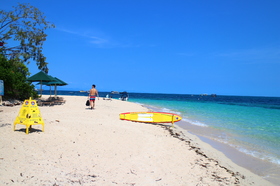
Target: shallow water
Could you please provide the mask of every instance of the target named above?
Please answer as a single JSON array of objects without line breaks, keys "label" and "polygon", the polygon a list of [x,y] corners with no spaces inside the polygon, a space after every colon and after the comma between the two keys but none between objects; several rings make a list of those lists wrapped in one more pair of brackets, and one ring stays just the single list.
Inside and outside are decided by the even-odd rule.
[{"label": "shallow water", "polygon": [[141,104],[153,106],[159,110],[178,113],[183,117],[183,120],[190,124],[211,129],[212,133],[203,133],[199,134],[230,145],[242,152],[260,159],[266,160],[276,164],[280,164],[280,98],[252,97],[223,96],[213,97],[198,96],[174,95],[173,98],[166,95],[155,94],[153,99],[152,95],[146,96],[149,98],[131,98],[130,101],[141,103]]},{"label": "shallow water", "polygon": [[179,125],[190,132],[199,136],[204,141],[211,144],[215,148],[221,151],[236,163],[250,170],[275,184],[279,184],[280,168],[280,108],[280,98],[246,97],[241,97],[219,96],[219,98],[192,96],[188,97],[183,95],[184,98],[176,96],[175,100],[162,99],[158,96],[156,99],[132,98],[130,100],[147,106],[157,111],[170,112],[179,114],[183,117],[183,121]]}]

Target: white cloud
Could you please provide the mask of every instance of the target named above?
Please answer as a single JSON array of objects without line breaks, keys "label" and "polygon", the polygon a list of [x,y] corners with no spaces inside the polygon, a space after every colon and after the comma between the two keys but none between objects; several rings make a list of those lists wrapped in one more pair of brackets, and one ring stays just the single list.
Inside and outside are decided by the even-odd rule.
[{"label": "white cloud", "polygon": [[96,37],[90,37],[92,40],[91,39],[90,43],[97,44],[101,44],[108,43],[108,40],[102,38]]},{"label": "white cloud", "polygon": [[247,61],[251,61],[251,63],[257,63],[261,62],[272,63],[280,63],[280,48],[263,48],[261,49],[250,49],[233,51],[221,53],[217,53],[213,55],[216,57],[218,57],[229,58],[233,60],[235,60],[242,61],[240,60]]},{"label": "white cloud", "polygon": [[[129,42],[131,41],[120,42],[110,38],[110,37],[100,32],[96,32],[87,30],[71,30],[63,28],[57,28],[57,30],[80,37],[86,38],[88,43],[92,44],[96,47],[101,48],[130,48],[140,47],[144,46],[140,44],[136,44]],[[147,47],[155,47],[150,45]],[[127,39],[126,37],[125,39]]]},{"label": "white cloud", "polygon": [[95,44],[98,45],[102,44],[109,43],[108,39],[105,39],[97,36],[93,33],[89,31],[75,31],[67,29],[61,28],[56,28],[60,31],[71,34],[82,37],[87,38],[89,43]]}]

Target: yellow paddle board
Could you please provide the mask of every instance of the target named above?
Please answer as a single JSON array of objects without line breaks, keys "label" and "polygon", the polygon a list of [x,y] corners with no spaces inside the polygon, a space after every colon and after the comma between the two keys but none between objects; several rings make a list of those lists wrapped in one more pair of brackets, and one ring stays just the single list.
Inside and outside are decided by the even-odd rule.
[{"label": "yellow paddle board", "polygon": [[129,112],[125,113],[122,113],[119,115],[121,120],[126,120],[138,122],[142,122],[157,123],[172,123],[180,121],[182,119],[181,116],[172,113],[158,112]]}]

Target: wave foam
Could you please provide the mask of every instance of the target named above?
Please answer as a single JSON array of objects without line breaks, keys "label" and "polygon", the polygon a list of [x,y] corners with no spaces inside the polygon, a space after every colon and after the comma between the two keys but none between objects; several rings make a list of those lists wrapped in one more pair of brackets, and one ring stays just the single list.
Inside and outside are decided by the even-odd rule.
[{"label": "wave foam", "polygon": [[238,147],[237,149],[241,152],[254,157],[260,159],[271,162],[272,163],[280,165],[280,159],[276,158],[278,157],[274,157],[271,155],[266,155],[263,153],[262,153],[255,151],[248,150],[242,147]]},{"label": "wave foam", "polygon": [[208,125],[204,123],[197,121],[193,121],[189,119],[183,118],[182,120],[187,122],[193,125],[195,125],[203,127],[208,127]]}]

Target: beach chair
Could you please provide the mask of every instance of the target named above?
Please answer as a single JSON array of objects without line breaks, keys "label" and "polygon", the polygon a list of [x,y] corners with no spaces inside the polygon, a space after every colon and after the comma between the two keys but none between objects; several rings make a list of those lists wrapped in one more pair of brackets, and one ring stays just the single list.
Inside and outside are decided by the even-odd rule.
[{"label": "beach chair", "polygon": [[53,106],[54,105],[54,101],[53,101],[48,98],[47,100],[41,99],[37,100],[37,105],[40,106],[46,106],[44,105]]}]

